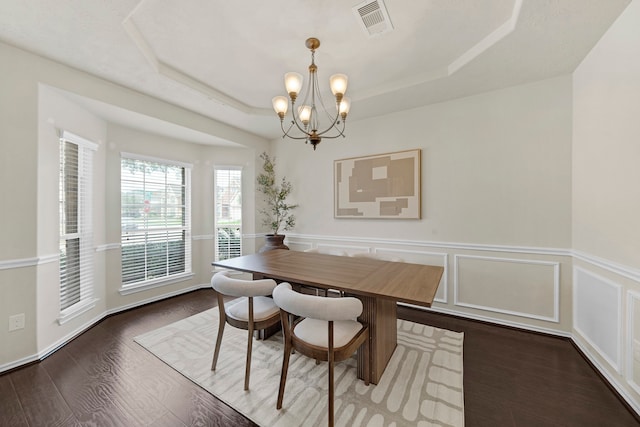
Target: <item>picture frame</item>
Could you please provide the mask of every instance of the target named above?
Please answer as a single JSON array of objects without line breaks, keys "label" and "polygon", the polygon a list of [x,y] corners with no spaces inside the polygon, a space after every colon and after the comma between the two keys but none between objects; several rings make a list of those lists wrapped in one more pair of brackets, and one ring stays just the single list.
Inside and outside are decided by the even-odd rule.
[{"label": "picture frame", "polygon": [[379,219],[421,219],[421,149],[403,151],[334,160],[334,218]]}]

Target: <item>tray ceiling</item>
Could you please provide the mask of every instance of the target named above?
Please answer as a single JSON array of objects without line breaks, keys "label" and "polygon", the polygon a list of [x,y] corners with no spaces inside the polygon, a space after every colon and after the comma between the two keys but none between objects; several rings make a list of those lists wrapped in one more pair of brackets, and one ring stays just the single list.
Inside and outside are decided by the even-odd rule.
[{"label": "tray ceiling", "polygon": [[393,29],[377,36],[368,35],[353,8],[362,3],[339,0],[294,1],[290,0],[251,1],[87,0],[52,1],[48,0],[3,0],[0,5],[0,40],[267,138],[279,136],[279,122],[271,108],[271,97],[284,93],[282,77],[286,71],[305,73],[311,58],[303,42],[314,35],[322,42],[315,56],[321,85],[327,87],[330,74],[341,72],[350,76],[348,95],[352,98],[351,121],[565,74],[571,73],[630,1],[625,0],[436,0],[413,2],[394,0],[384,1]]}]

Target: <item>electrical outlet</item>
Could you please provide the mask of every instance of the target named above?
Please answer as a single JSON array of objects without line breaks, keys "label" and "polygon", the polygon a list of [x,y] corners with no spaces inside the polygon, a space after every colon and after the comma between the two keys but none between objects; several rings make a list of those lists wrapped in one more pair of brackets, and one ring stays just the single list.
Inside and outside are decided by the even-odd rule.
[{"label": "electrical outlet", "polygon": [[9,332],[17,330],[22,329],[25,327],[25,316],[24,312],[19,314],[15,315],[9,317]]}]

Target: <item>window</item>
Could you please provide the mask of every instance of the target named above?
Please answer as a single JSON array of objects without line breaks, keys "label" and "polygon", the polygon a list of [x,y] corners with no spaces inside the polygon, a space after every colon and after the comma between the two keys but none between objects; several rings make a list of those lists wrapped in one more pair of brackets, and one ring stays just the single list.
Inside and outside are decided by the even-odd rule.
[{"label": "window", "polygon": [[190,179],[191,166],[163,160],[146,158],[123,153],[121,157],[121,244],[122,280],[123,288],[131,288],[164,283],[191,275],[191,246]]},{"label": "window", "polygon": [[219,166],[215,168],[214,182],[215,192],[215,260],[224,260],[242,255],[242,195],[241,191],[242,171],[240,167]]},{"label": "window", "polygon": [[72,317],[90,308],[94,302],[93,293],[93,262],[92,193],[93,153],[98,148],[96,144],[63,130],[59,142],[59,155],[59,222],[60,238],[59,242],[60,258],[59,265],[60,287],[60,314],[59,323],[63,323]]}]

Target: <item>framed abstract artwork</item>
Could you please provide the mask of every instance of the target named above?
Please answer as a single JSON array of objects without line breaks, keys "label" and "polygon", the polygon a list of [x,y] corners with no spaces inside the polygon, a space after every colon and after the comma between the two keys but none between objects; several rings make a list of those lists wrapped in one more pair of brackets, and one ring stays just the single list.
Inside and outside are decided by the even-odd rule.
[{"label": "framed abstract artwork", "polygon": [[334,161],[334,218],[407,219],[421,219],[421,149],[405,151],[337,160]]}]

